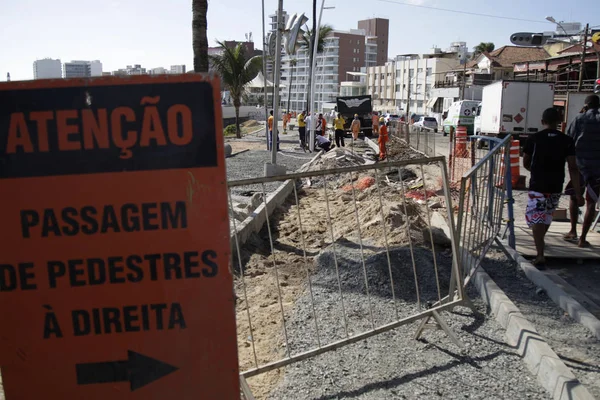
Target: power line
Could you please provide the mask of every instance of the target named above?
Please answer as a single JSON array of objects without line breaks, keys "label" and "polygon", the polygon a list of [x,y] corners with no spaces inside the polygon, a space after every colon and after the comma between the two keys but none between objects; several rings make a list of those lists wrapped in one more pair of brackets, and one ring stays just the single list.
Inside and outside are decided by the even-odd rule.
[{"label": "power line", "polygon": [[427,9],[441,11],[449,12],[459,14],[475,16],[491,18],[509,20],[520,21],[525,22],[542,23],[546,24],[550,22],[539,20],[534,20],[503,16],[488,14],[472,12],[460,10],[456,10],[423,5],[414,4],[401,1],[393,0],[376,0],[381,2],[407,6],[411,7]]}]

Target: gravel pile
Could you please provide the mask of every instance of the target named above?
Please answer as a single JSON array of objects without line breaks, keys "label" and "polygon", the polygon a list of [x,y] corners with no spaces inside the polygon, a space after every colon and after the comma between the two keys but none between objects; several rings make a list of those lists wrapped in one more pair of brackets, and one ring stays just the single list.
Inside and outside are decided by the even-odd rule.
[{"label": "gravel pile", "polygon": [[545,338],[550,346],[563,360],[576,376],[588,389],[595,398],[600,399],[600,341],[594,337],[588,329],[574,320],[560,308],[542,291],[537,292],[537,287],[528,279],[515,263],[509,262],[504,253],[499,250],[491,250],[488,255],[489,259],[485,266],[486,271],[506,294],[519,308],[525,317],[534,324],[539,333]]},{"label": "gravel pile", "polygon": [[[470,311],[461,308],[454,314],[443,312],[442,316],[468,349],[464,352],[455,346],[442,331],[425,331],[424,340],[416,341],[412,339],[418,324],[409,325],[287,367],[282,381],[269,398],[274,399],[334,399],[349,398],[372,399],[547,399],[547,395],[537,384],[513,349],[503,342],[503,329],[489,316],[474,317]],[[335,246],[350,336],[371,328],[370,315],[374,316],[376,326],[397,320],[390,284],[388,263],[385,253],[366,243],[365,263],[369,285],[371,307],[366,292],[360,251],[356,243],[340,239]],[[344,322],[332,249],[329,245],[316,259],[316,270],[312,278],[320,340],[322,345],[345,337]],[[392,249],[390,253],[399,317],[407,316],[418,310],[412,260],[408,247]],[[288,316],[288,335],[292,354],[318,346],[310,295],[307,290],[300,298]],[[415,246],[414,253],[422,307],[438,298],[431,250]],[[441,291],[447,293],[451,261],[451,253],[444,251],[437,254]],[[483,303],[472,290],[471,296],[479,310],[486,310]]]}]

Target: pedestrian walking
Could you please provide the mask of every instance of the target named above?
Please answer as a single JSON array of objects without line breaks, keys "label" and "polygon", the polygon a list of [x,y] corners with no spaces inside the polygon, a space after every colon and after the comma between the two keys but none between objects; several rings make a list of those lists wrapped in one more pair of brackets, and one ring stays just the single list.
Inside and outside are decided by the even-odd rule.
[{"label": "pedestrian walking", "polygon": [[353,140],[357,140],[360,132],[361,128],[360,120],[359,119],[358,114],[355,114],[351,125],[351,129],[353,137]]},{"label": "pedestrian walking", "polygon": [[572,121],[567,130],[567,135],[571,137],[575,143],[576,160],[580,173],[579,190],[582,194],[585,189],[585,201],[586,209],[584,217],[581,236],[577,238],[577,223],[579,215],[579,206],[584,206],[577,201],[575,190],[577,182],[571,182],[568,186],[566,193],[571,195],[570,207],[571,230],[564,238],[570,241],[578,241],[578,247],[590,247],[586,239],[595,217],[595,209],[600,193],[600,100],[597,95],[591,95],[585,98],[585,107],[579,115]]},{"label": "pedestrian walking", "polygon": [[539,269],[545,269],[545,259],[544,253],[545,241],[545,236],[552,222],[552,215],[558,204],[563,191],[565,163],[567,163],[570,176],[576,187],[575,197],[577,204],[584,204],[579,184],[579,175],[575,155],[575,144],[572,138],[559,131],[557,127],[561,120],[560,113],[555,108],[549,108],[544,111],[542,118],[542,124],[546,128],[529,137],[524,148],[523,162],[524,166],[531,174],[526,211],[526,223],[532,229],[537,255],[533,263]]},{"label": "pedestrian walking", "polygon": [[336,146],[340,147],[345,147],[344,139],[345,129],[344,127],[346,122],[344,118],[342,117],[341,113],[338,113],[337,116],[334,121],[335,135],[335,140]]},{"label": "pedestrian walking", "polygon": [[389,140],[387,125],[383,117],[381,117],[379,123],[380,123],[379,136],[378,138],[379,150],[380,155],[378,160],[382,161],[386,159],[387,155],[386,149],[386,145]]},{"label": "pedestrian walking", "polygon": [[302,111],[300,115],[298,115],[297,119],[298,123],[299,139],[301,148],[305,151],[306,151],[306,120],[305,122],[306,115],[306,111]]}]

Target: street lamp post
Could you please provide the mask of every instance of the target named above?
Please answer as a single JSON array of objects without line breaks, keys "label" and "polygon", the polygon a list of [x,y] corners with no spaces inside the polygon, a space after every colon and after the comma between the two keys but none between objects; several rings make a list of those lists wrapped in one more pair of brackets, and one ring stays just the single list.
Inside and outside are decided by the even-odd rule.
[{"label": "street lamp post", "polygon": [[[315,92],[315,71],[317,59],[318,49],[318,42],[320,31],[321,22],[323,10],[324,8],[325,0],[322,0],[319,15],[315,32],[313,32],[314,38],[313,43],[313,60],[309,70],[312,74],[311,81],[311,87],[310,91],[311,95],[309,101],[308,109],[309,113],[313,109]],[[315,115],[315,109],[311,114],[311,121],[309,129],[309,147],[310,151],[314,151],[315,132],[313,127],[316,125],[314,121]]]},{"label": "street lamp post", "polygon": [[[565,36],[569,36],[569,35],[565,29],[560,22],[556,21],[552,16],[547,16],[545,19],[550,22],[556,24],[565,34]],[[569,37],[569,42],[571,42],[571,38]]]}]

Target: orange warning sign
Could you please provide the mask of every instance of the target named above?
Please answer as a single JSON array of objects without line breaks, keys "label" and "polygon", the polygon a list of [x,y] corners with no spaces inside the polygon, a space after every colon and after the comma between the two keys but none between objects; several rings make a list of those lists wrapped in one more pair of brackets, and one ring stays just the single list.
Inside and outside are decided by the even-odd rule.
[{"label": "orange warning sign", "polygon": [[110,78],[13,82],[0,85],[0,192],[2,198],[0,240],[0,363],[6,399],[239,399],[239,386],[232,277],[229,267],[229,229],[219,84],[215,77],[192,74],[178,76]]}]

